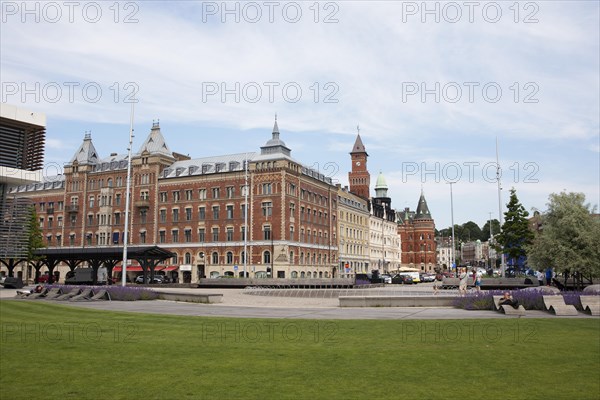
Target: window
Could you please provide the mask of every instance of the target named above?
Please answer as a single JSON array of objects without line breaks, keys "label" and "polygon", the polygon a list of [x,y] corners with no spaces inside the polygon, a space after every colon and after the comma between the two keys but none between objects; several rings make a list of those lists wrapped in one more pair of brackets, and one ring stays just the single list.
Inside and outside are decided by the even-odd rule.
[{"label": "window", "polygon": [[214,220],[218,220],[219,218],[219,206],[214,206],[212,207],[213,213],[213,218]]},{"label": "window", "polygon": [[199,220],[205,220],[206,216],[206,211],[205,207],[201,206],[203,207],[199,207],[198,209],[199,217],[198,215]]},{"label": "window", "polygon": [[240,208],[241,208],[241,217],[245,219],[246,217],[246,205],[244,204],[242,204]]},{"label": "window", "polygon": [[117,177],[116,180],[116,186],[119,187],[123,186],[123,178],[121,177]]},{"label": "window", "polygon": [[293,217],[295,213],[295,203],[290,203],[289,208],[290,216],[292,216]]},{"label": "window", "polygon": [[207,190],[205,189],[199,189],[199,200],[206,200],[207,196]]},{"label": "window", "polygon": [[[142,224],[146,224],[147,222],[147,210],[140,210],[140,223]],[[120,214],[115,214],[115,217],[120,217]]]},{"label": "window", "polygon": [[213,252],[211,256],[212,260],[211,259],[212,264],[218,264],[219,260],[219,257],[217,252]]},{"label": "window", "polygon": [[56,235],[57,245],[57,246],[61,247],[59,246],[62,246],[62,236],[60,235]]},{"label": "window", "polygon": [[248,191],[248,187],[247,185],[243,185],[242,187],[241,185],[241,194],[242,196],[246,196],[248,193],[249,195]]},{"label": "window", "polygon": [[173,191],[172,193],[174,203],[175,202],[179,202],[180,200],[180,191]]},{"label": "window", "polygon": [[290,226],[289,236],[289,240],[293,241],[294,239],[294,226]]},{"label": "window", "polygon": [[45,204],[46,203],[43,202],[39,203],[39,206],[40,212],[44,212],[45,210]]},{"label": "window", "polygon": [[76,215],[71,215],[70,220],[71,227],[75,227],[77,218],[76,219]]},{"label": "window", "polygon": [[115,197],[115,204],[116,206],[120,206],[121,202],[121,194],[116,194]]},{"label": "window", "polygon": [[272,215],[272,202],[262,202],[262,215],[267,217]]},{"label": "window", "polygon": [[165,243],[166,241],[166,235],[165,231],[159,231],[159,243]]},{"label": "window", "polygon": [[159,201],[163,203],[167,202],[168,201],[167,192],[160,192],[159,195]]},{"label": "window", "polygon": [[145,190],[144,190],[140,192],[140,199],[143,200],[149,200],[149,191]]},{"label": "window", "polygon": [[229,251],[229,252],[226,253],[226,260],[227,264],[233,264],[233,253]]},{"label": "window", "polygon": [[162,223],[166,223],[166,211],[165,209],[161,209],[159,212],[160,216],[160,222]]},{"label": "window", "polygon": [[266,264],[270,264],[271,262],[271,253],[269,251],[265,251],[263,254],[263,263]]},{"label": "window", "polygon": [[172,210],[173,216],[173,221],[174,223],[179,222],[179,209],[174,209]]},{"label": "window", "polygon": [[173,230],[172,231],[172,242],[174,243],[178,243],[179,241],[179,231],[175,229]]},{"label": "window", "polygon": [[218,199],[220,195],[220,188],[212,188],[212,198],[214,199]]},{"label": "window", "polygon": [[192,261],[191,258],[191,254],[188,252],[186,252],[184,256],[184,263],[189,265],[189,263],[190,265]]},{"label": "window", "polygon": [[92,235],[93,234],[89,233],[87,234],[86,235],[86,245],[91,246],[92,244]]},{"label": "window", "polygon": [[262,194],[272,194],[272,184],[270,183],[263,183],[262,186]]},{"label": "window", "polygon": [[265,225],[267,226],[264,226],[263,234],[264,240],[270,240],[271,238],[271,228],[269,225]]},{"label": "window", "polygon": [[185,229],[184,233],[185,239],[183,240],[188,243],[192,241],[192,236],[191,229]]},{"label": "window", "polygon": [[[107,182],[108,187],[111,188],[113,187],[113,181],[110,177]],[[147,183],[149,182],[144,182]],[[143,181],[142,183],[144,183]]]},{"label": "window", "polygon": [[199,238],[198,239],[201,243],[205,242],[205,229],[203,228],[199,228],[198,231]]},{"label": "window", "polygon": [[94,196],[90,196],[89,199],[89,207],[92,208],[94,207],[95,200]]},{"label": "window", "polygon": [[62,227],[63,225],[63,218],[64,217],[60,216],[58,217],[57,218],[57,227]]},{"label": "window", "polygon": [[192,219],[192,208],[187,208],[185,209],[186,217],[186,221],[191,221]]},{"label": "window", "polygon": [[219,228],[215,227],[216,228],[212,228],[212,237],[214,242],[217,242],[219,239]]},{"label": "window", "polygon": [[62,201],[58,201],[58,211],[63,211],[64,209],[64,202]]},{"label": "window", "polygon": [[144,231],[145,232],[140,232],[140,242],[141,244],[145,244],[146,242],[146,232]]},{"label": "window", "polygon": [[94,217],[93,214],[89,214],[88,217],[88,225],[93,225],[93,221]]},{"label": "window", "polygon": [[229,241],[233,241],[233,227],[227,227],[226,230],[226,240]]},{"label": "window", "polygon": [[234,197],[235,191],[233,186],[230,186],[226,188],[226,190],[227,198],[230,199]]},{"label": "window", "polygon": [[226,207],[227,219],[233,219],[233,205],[227,205]]},{"label": "window", "polygon": [[193,191],[191,190],[186,190],[185,193],[186,199],[187,201],[191,201],[193,198]]},{"label": "window", "polygon": [[74,246],[75,244],[75,234],[70,234],[69,238],[69,242],[70,246]]},{"label": "window", "polygon": [[246,240],[245,227],[241,227],[241,240]]}]

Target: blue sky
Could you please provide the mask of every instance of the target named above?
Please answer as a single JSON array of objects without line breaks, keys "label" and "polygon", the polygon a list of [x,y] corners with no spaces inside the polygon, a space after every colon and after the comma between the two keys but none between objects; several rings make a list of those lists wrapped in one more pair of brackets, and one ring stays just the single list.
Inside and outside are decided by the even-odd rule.
[{"label": "blue sky", "polygon": [[508,203],[508,189],[514,186],[524,207],[544,210],[549,194],[563,190],[584,192],[589,203],[599,205],[600,127],[599,2],[589,1],[478,2],[472,8],[457,2],[408,2],[294,2],[256,3],[223,2],[151,2],[82,2],[70,9],[63,3],[31,3],[26,11],[21,2],[2,2],[2,23],[0,28],[2,101],[45,113],[48,119],[46,160],[50,174],[71,158],[87,130],[101,156],[127,151],[130,106],[128,95],[136,94],[134,150],[140,146],[154,119],[160,119],[162,131],[171,149],[195,157],[255,151],[269,139],[275,112],[283,138],[297,160],[316,168],[345,185],[350,164],[348,154],[355,139],[357,124],[368,152],[373,185],[380,170],[384,173],[395,208],[415,208],[422,188],[439,229],[450,225],[450,192],[448,182],[453,181],[455,224],[472,220],[481,225],[490,217],[498,217],[497,185],[494,180],[495,142],[498,137],[504,203]]}]

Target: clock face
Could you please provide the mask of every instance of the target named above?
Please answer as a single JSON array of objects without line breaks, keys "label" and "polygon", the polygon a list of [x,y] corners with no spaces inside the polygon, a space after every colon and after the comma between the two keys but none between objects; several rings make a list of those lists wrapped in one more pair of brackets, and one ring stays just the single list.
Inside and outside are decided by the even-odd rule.
[{"label": "clock face", "polygon": [[354,164],[357,166],[360,166],[361,165],[360,161],[358,161]]}]

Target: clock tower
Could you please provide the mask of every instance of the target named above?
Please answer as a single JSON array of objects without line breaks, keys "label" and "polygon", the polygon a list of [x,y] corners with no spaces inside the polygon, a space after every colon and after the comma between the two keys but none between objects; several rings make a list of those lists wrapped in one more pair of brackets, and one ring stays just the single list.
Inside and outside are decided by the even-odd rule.
[{"label": "clock tower", "polygon": [[349,172],[349,178],[350,192],[365,199],[369,199],[370,183],[370,175],[367,168],[367,159],[368,155],[360,136],[360,130],[357,126],[357,136],[352,151],[350,152],[352,165],[351,172]]}]

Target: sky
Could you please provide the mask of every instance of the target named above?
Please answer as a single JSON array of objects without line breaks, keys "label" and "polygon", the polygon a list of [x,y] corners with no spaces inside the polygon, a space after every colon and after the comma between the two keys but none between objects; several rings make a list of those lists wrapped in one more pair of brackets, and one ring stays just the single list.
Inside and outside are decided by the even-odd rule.
[{"label": "sky", "polygon": [[[600,204],[600,3],[596,1],[462,2],[411,1],[264,2],[22,2],[2,1],[0,32],[1,101],[47,115],[46,175],[54,175],[70,160],[88,131],[101,157],[127,152],[131,104],[135,100],[133,149],[137,151],[156,120],[171,150],[196,158],[256,151],[270,138],[276,113],[281,135],[295,159],[347,186],[351,151],[358,129],[369,156],[372,192],[379,172],[384,174],[394,209],[415,209],[422,189],[438,229],[450,226],[452,210],[456,225],[472,220],[481,226],[504,210],[513,186],[527,211],[545,210],[551,192],[583,192],[591,206]],[[496,150],[501,170],[501,207],[496,176]]]}]

